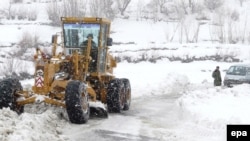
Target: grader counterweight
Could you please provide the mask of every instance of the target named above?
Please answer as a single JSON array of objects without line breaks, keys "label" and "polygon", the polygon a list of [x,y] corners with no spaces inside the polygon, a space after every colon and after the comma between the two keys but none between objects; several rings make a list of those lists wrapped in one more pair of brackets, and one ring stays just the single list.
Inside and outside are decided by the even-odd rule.
[{"label": "grader counterweight", "polygon": [[[76,123],[80,124],[88,121],[90,115],[93,115],[101,117],[108,117],[108,112],[115,112],[119,113],[123,110],[129,110],[131,99],[131,89],[129,79],[125,78],[116,78],[113,74],[113,70],[116,66],[116,60],[108,53],[109,48],[112,44],[112,38],[110,38],[110,21],[103,18],[88,18],[66,17],[62,17],[62,33],[51,36],[53,45],[52,49],[52,53],[49,57],[43,53],[43,51],[38,48],[36,50],[35,59],[36,63],[35,68],[35,72],[34,85],[30,91],[22,89],[21,83],[17,79],[9,78],[0,82],[0,108],[7,107],[21,114],[26,104],[38,103],[42,102],[66,108],[69,119],[72,123]],[[57,42],[60,35],[62,43]],[[60,52],[59,48],[64,48]]]}]

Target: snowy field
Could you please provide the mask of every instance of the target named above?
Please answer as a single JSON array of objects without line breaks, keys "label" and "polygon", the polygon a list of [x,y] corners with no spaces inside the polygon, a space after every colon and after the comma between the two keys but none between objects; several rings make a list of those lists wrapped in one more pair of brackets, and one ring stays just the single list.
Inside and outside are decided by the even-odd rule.
[{"label": "snowy field", "polygon": [[[86,124],[78,125],[70,123],[67,117],[65,110],[60,108],[42,104],[26,105],[24,114],[19,115],[8,109],[0,109],[0,141],[78,141],[82,140],[97,141],[187,141],[226,141],[226,128],[227,124],[250,124],[250,112],[247,107],[250,107],[250,85],[245,84],[229,88],[223,86],[214,88],[213,84],[212,73],[216,66],[220,66],[221,74],[223,79],[228,68],[233,64],[250,63],[250,49],[249,44],[215,44],[207,42],[202,42],[191,44],[167,43],[166,31],[173,30],[170,26],[166,27],[166,23],[161,22],[155,23],[148,21],[143,21],[116,19],[112,24],[111,35],[116,44],[110,48],[110,52],[115,56],[121,59],[114,71],[115,75],[119,78],[126,78],[130,79],[132,90],[132,101],[130,110],[117,114],[110,114],[107,119],[91,118]],[[39,35],[41,42],[48,45],[44,49],[49,52],[51,36],[61,30],[59,27],[53,27],[46,25],[39,25],[47,22],[44,11],[40,11],[38,22],[15,21],[1,20],[0,29],[0,66],[5,73],[4,66],[14,60],[16,64],[22,64],[17,71],[25,71],[32,74],[34,70],[33,62],[20,60],[13,57],[12,53],[18,51],[16,44],[20,39],[24,32],[29,32],[33,35]],[[33,78],[21,81],[23,87],[31,87],[34,81]],[[171,60],[171,58],[179,58],[184,61],[191,58],[195,58],[198,60],[185,63]],[[221,56],[219,60],[203,60],[201,59],[212,56]],[[33,54],[36,49],[27,51],[28,54]],[[147,59],[143,61],[138,61],[143,55]],[[210,38],[207,34],[203,34],[202,38]],[[231,62],[236,58],[240,62]],[[202,28],[201,33],[205,32],[206,28]],[[126,61],[127,56],[131,62]],[[45,3],[39,5],[43,7]],[[155,61],[150,61],[153,57]]]}]

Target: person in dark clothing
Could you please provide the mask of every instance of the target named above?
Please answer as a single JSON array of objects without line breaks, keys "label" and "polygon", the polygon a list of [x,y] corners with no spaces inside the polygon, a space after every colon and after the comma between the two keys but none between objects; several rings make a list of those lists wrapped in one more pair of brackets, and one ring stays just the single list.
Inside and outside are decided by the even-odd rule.
[{"label": "person in dark clothing", "polygon": [[91,60],[89,66],[89,71],[91,72],[95,72],[97,69],[97,65],[98,53],[98,49],[97,45],[93,40],[93,34],[89,33],[91,34],[88,34],[87,39],[86,41],[85,39],[84,43],[83,41],[81,45],[85,48],[86,48],[88,44],[88,40],[90,37],[91,39],[91,46],[90,55],[92,59]]},{"label": "person in dark clothing", "polygon": [[95,42],[93,40],[93,34],[90,33],[89,35],[88,33],[87,40],[86,40],[80,45],[85,46],[87,46],[88,42],[88,38],[91,37],[92,41],[91,39],[91,47],[93,48],[97,48],[97,46]]},{"label": "person in dark clothing", "polygon": [[212,76],[214,79],[214,86],[221,86],[221,82],[222,82],[221,76],[219,68],[219,67],[218,65],[214,71],[213,70]]}]

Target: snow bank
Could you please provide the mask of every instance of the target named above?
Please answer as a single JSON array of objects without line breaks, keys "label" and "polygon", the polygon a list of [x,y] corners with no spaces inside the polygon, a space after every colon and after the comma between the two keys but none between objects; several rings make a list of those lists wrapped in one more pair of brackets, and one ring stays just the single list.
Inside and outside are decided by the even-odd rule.
[{"label": "snow bank", "polygon": [[249,46],[247,45],[240,45],[218,44],[181,44],[175,43],[177,44],[157,43],[147,43],[146,45],[142,45],[138,44],[134,43],[136,44],[128,44],[114,45],[110,50],[111,53],[118,58],[121,58],[121,61],[128,59],[132,62],[144,59],[145,60],[161,58],[168,58],[174,60],[180,59],[183,60],[212,60],[232,62],[235,60],[244,61],[249,60],[250,50]]},{"label": "snow bank", "polygon": [[119,78],[127,78],[130,80],[132,91],[132,97],[134,98],[153,95],[170,95],[172,94],[177,95],[184,91],[186,91],[185,90],[189,84],[189,79],[185,73],[186,72],[175,72],[175,70],[179,68],[178,67],[180,63],[176,63],[177,68],[173,67],[168,67],[171,66],[171,65],[163,61],[156,64],[151,63],[147,62],[144,62],[136,64],[126,63],[128,62],[119,63],[117,68],[114,70],[114,74]]},{"label": "snow bank", "polygon": [[250,102],[249,103],[250,95],[249,93],[250,89],[250,85],[246,84],[241,85],[231,88],[219,87],[203,86],[203,89],[196,89],[190,90],[183,95],[176,103],[181,107],[183,111],[186,115],[187,119],[191,120],[196,123],[204,126],[205,127],[220,129],[225,129],[227,124],[246,124],[250,123],[250,110],[249,112]]},{"label": "snow bank", "polygon": [[8,108],[5,108],[0,110],[0,140],[3,141],[47,141],[51,140],[56,141],[61,141],[68,140],[68,139],[60,134],[62,133],[61,129],[65,123],[65,120],[61,119],[54,111],[50,110],[48,110],[41,114],[36,114],[28,113],[26,112],[20,115],[18,115],[14,112]]}]

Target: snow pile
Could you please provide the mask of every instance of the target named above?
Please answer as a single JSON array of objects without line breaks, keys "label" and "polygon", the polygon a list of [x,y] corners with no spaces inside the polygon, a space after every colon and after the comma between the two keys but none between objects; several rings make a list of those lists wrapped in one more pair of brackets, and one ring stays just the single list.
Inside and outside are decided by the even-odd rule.
[{"label": "snow pile", "polygon": [[[119,78],[129,78],[130,80],[132,91],[132,97],[135,98],[143,96],[158,95],[176,95],[180,94],[187,89],[190,82],[189,81],[189,77],[187,77],[186,73],[185,75],[186,71],[180,72],[181,71],[176,72],[180,64],[176,62],[176,67],[168,67],[170,66],[166,61],[162,61],[157,64],[146,62],[144,62],[136,64],[126,63],[128,62],[119,63],[117,68],[114,71],[115,75]],[[163,67],[164,64],[167,67]]]},{"label": "snow pile", "polygon": [[67,140],[67,138],[61,135],[62,131],[62,129],[61,129],[65,123],[65,120],[59,119],[61,118],[57,115],[56,115],[54,111],[48,110],[41,114],[36,114],[28,113],[26,112],[20,115],[18,115],[14,112],[7,108],[3,108],[5,109],[0,110],[0,140],[3,141],[36,141],[38,140],[43,141],[47,141],[51,140],[56,141],[62,141]]},{"label": "snow pile", "polygon": [[159,83],[157,89],[155,89],[154,88],[153,93],[157,93],[159,95],[177,95],[181,94],[187,90],[190,83],[187,76],[176,73],[170,72],[172,73],[169,73],[164,77],[163,78]]},{"label": "snow pile", "polygon": [[250,102],[249,103],[250,95],[249,93],[250,89],[250,84],[244,84],[242,85],[234,86],[233,88],[219,87],[214,87],[204,86],[203,89],[196,89],[190,90],[179,99],[177,103],[182,108],[183,112],[187,114],[187,119],[191,120],[196,123],[206,127],[220,129],[225,129],[227,124],[250,124],[250,110],[249,112]]}]

